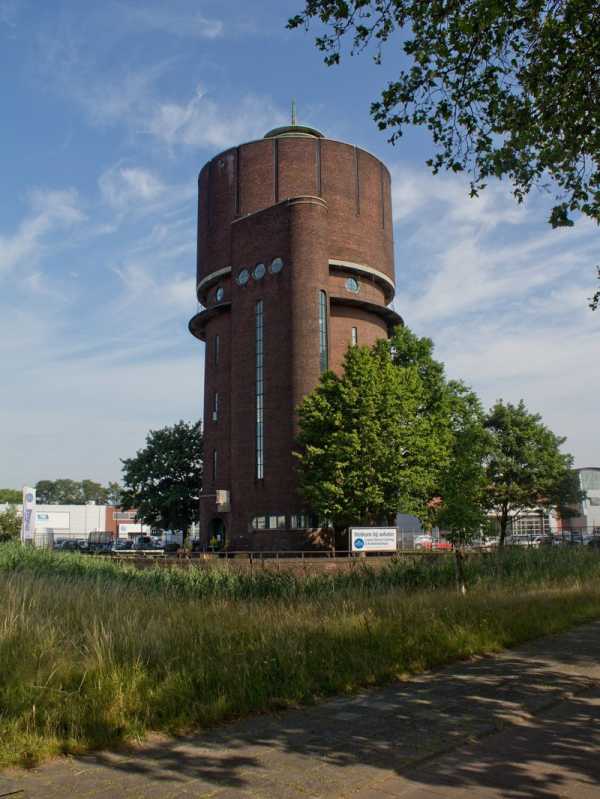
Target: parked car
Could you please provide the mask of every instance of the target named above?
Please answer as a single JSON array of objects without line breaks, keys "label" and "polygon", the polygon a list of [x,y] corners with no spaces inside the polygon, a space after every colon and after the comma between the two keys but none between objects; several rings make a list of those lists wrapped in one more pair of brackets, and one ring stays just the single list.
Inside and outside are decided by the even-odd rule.
[{"label": "parked car", "polygon": [[547,536],[538,535],[518,534],[509,536],[505,539],[508,546],[516,546],[539,547]]},{"label": "parked car", "polygon": [[549,535],[540,536],[539,541],[539,546],[548,546],[552,547],[555,546],[559,546],[563,543],[560,537],[553,535],[549,534]]},{"label": "parked car", "polygon": [[138,536],[133,543],[132,549],[137,551],[146,550],[152,550],[156,548],[152,539],[150,536]]},{"label": "parked car", "polygon": [[55,548],[61,551],[80,551],[80,542],[75,539],[63,539],[57,543]]},{"label": "parked car", "polygon": [[432,547],[433,540],[431,535],[425,534],[422,534],[414,536],[413,541],[413,545],[414,549],[426,549],[430,550]]},{"label": "parked car", "polygon": [[474,549],[478,549],[488,551],[493,550],[497,548],[499,544],[499,536],[487,536],[473,540],[471,547]]},{"label": "parked car", "polygon": [[594,536],[587,542],[587,546],[591,547],[591,548],[600,550],[600,536]]},{"label": "parked car", "polygon": [[91,552],[101,554],[106,554],[111,551],[114,540],[112,533],[109,531],[96,531],[89,532],[88,537],[88,550]]},{"label": "parked car", "polygon": [[452,549],[452,544],[442,537],[438,539],[434,539],[432,535],[426,534],[414,536],[413,545],[415,549],[421,549],[437,551],[448,551]]},{"label": "parked car", "polygon": [[130,540],[118,540],[114,542],[112,549],[114,551],[131,551],[133,548],[133,542]]}]

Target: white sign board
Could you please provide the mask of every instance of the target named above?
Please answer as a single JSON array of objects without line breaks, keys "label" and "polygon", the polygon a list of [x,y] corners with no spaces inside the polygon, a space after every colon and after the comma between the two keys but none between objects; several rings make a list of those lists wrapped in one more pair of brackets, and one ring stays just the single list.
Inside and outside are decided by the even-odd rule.
[{"label": "white sign board", "polygon": [[351,550],[355,552],[380,551],[396,551],[397,547],[397,531],[395,527],[377,528],[371,526],[366,528],[351,528]]},{"label": "white sign board", "polygon": [[151,527],[144,525],[141,523],[119,523],[118,528],[118,534],[120,538],[124,538],[135,535],[151,535]]}]

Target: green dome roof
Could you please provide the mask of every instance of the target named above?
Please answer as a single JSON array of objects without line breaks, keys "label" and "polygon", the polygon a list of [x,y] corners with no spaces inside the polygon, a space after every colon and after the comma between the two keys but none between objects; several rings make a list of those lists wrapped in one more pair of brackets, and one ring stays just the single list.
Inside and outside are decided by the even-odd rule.
[{"label": "green dome roof", "polygon": [[287,137],[304,137],[323,138],[324,136],[320,131],[313,127],[302,125],[288,125],[275,128],[265,134],[264,138]]}]

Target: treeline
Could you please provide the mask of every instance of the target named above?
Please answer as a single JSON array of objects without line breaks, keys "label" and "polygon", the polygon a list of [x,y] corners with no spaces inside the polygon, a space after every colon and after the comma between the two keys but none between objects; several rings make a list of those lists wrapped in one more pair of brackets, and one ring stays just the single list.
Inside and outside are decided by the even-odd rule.
[{"label": "treeline", "polygon": [[70,505],[85,504],[92,501],[101,505],[119,505],[121,497],[121,486],[115,482],[110,482],[105,486],[92,480],[86,479],[79,481],[68,479],[58,479],[54,480],[41,480],[36,483],[36,504],[49,504]]},{"label": "treeline", "polygon": [[491,513],[498,518],[502,545],[511,520],[530,508],[556,508],[563,517],[569,516],[582,497],[571,455],[560,451],[565,440],[547,428],[538,414],[529,412],[522,401],[515,405],[498,400],[487,413],[477,395],[461,381],[447,380],[443,364],[434,359],[432,340],[418,337],[406,328],[397,328],[390,341],[380,340],[374,347],[349,347],[341,376],[325,371],[316,389],[305,398],[299,409],[300,432],[297,453],[301,490],[308,506],[322,518],[329,519],[340,536],[349,525],[393,523],[398,511],[415,515],[427,526],[440,525],[458,547],[481,533]]},{"label": "treeline", "polygon": [[11,504],[20,504],[22,501],[22,492],[17,489],[4,488],[0,490],[0,504],[8,503]]}]

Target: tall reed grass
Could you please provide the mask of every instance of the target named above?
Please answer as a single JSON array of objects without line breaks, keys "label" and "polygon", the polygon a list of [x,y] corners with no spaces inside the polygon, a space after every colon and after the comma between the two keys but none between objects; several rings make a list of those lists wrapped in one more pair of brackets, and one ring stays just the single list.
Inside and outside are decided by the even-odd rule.
[{"label": "tall reed grass", "polygon": [[[369,594],[396,588],[429,590],[453,586],[455,580],[453,555],[416,555],[393,559],[383,568],[370,568],[368,560],[357,560],[353,569],[346,571],[300,575],[289,571],[256,571],[252,574],[236,568],[235,561],[224,561],[221,567],[193,566],[187,569],[158,566],[142,569],[105,558],[23,547],[18,544],[0,545],[0,572],[21,572],[64,579],[76,578],[84,583],[118,585],[147,592],[170,595],[177,599],[184,597],[202,599],[211,597],[238,600],[315,598],[348,592],[353,595],[357,592]],[[583,579],[600,574],[600,553],[582,547],[529,549],[511,548],[500,554],[490,553],[473,554],[465,563],[465,574],[470,586],[513,582],[521,586],[571,579]]]},{"label": "tall reed grass", "polygon": [[560,631],[573,624],[600,617],[600,557],[590,552],[506,553],[506,558],[480,558],[468,565],[472,590],[466,600],[455,595],[451,559],[395,564],[374,573],[364,568],[353,574],[303,579],[285,574],[248,575],[139,570],[90,559],[3,547],[0,557],[0,764],[32,764],[49,755],[112,745],[144,736],[149,730],[184,731],[253,712],[303,702],[380,683],[477,653],[492,652],[542,634]]}]

